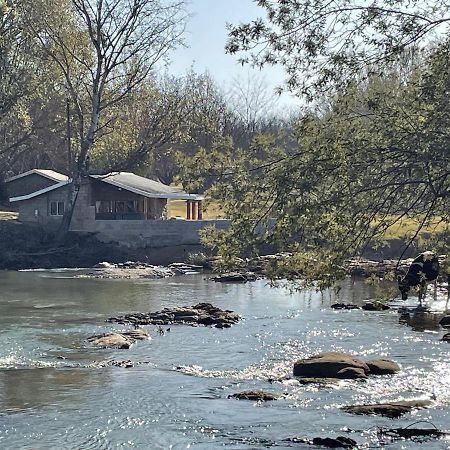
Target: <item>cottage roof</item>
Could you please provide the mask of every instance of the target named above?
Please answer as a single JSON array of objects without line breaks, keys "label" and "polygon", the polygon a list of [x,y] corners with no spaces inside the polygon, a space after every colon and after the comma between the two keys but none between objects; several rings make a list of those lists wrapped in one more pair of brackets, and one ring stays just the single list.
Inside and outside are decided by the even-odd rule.
[{"label": "cottage roof", "polygon": [[163,183],[139,176],[129,172],[113,172],[105,175],[90,175],[91,178],[107,183],[119,188],[150,198],[161,198],[187,200],[201,200],[205,197],[197,194],[189,194],[183,191],[164,184]]},{"label": "cottage roof", "polygon": [[9,199],[10,202],[14,202],[26,200],[33,198],[51,191],[59,188],[68,184],[70,180],[66,180],[68,181],[62,181],[60,182],[40,190],[30,193],[30,194],[17,197],[13,197]]},{"label": "cottage roof", "polygon": [[65,175],[52,170],[46,169],[33,169],[18,175],[9,178],[4,181],[8,182],[16,180],[20,178],[35,174],[42,176],[58,183],[63,181],[67,182],[69,178]]},{"label": "cottage roof", "polygon": [[[115,172],[104,175],[90,175],[90,178],[113,185],[113,186],[150,198],[161,198],[185,200],[204,200],[203,196],[196,194],[189,194],[185,192],[159,182],[142,177],[129,172]],[[69,183],[71,179],[67,179],[51,186],[34,192],[27,195],[10,198],[10,202],[14,202],[28,200],[56,189],[63,187]]]}]

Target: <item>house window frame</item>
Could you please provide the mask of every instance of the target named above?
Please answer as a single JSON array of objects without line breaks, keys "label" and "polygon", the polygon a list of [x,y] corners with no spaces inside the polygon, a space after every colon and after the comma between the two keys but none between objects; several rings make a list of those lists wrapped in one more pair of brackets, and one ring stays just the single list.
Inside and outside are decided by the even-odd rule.
[{"label": "house window frame", "polygon": [[50,201],[49,210],[49,215],[55,217],[61,217],[64,215],[65,209],[65,202],[63,201]]}]

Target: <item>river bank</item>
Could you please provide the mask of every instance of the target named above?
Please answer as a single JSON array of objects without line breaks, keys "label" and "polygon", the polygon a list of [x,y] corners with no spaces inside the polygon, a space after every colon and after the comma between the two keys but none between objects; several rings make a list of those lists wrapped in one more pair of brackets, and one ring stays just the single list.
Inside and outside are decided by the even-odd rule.
[{"label": "river bank", "polygon": [[[49,232],[44,232],[41,227],[26,225],[12,218],[7,220],[0,220],[0,270],[14,270],[42,268],[46,269],[64,267],[70,268],[85,267],[93,267],[97,264],[105,261],[112,264],[124,263],[128,261],[140,262],[144,264],[168,266],[173,263],[183,263],[189,261],[201,265],[208,271],[213,270],[214,258],[200,245],[153,248],[133,249],[113,244],[108,244],[98,241],[93,234],[82,235],[75,233],[69,233],[64,241],[59,246],[55,245],[56,234]],[[367,250],[365,257],[346,261],[346,270],[350,275],[367,276],[383,276],[388,272],[405,271],[411,260],[407,259],[400,261],[396,258],[401,255],[402,241],[394,239],[376,251]],[[251,273],[264,277],[269,264],[278,259],[289,258],[289,253],[278,253],[250,259],[243,259],[240,265],[231,271],[242,274]],[[413,247],[403,256],[406,258],[411,257],[419,251]]]}]

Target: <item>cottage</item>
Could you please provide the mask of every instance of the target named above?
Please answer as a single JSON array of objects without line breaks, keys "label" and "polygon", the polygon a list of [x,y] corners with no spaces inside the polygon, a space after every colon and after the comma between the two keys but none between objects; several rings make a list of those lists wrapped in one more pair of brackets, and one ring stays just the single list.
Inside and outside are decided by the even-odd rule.
[{"label": "cottage", "polygon": [[[202,204],[204,199],[202,195],[190,194],[159,182],[127,172],[114,172],[103,175],[91,175],[83,180],[76,202],[71,221],[70,230],[82,233],[95,233],[99,239],[108,242],[116,242],[131,247],[153,247],[177,245],[196,244],[200,242],[199,231],[206,226],[211,224],[221,228],[227,226],[227,221],[220,220],[208,221],[203,220]],[[10,202],[17,206],[20,221],[39,224],[49,229],[58,227],[61,222],[66,208],[70,185],[70,179],[31,193],[10,198]],[[186,202],[186,216],[184,220],[176,220],[171,217],[170,200],[182,200]]]}]

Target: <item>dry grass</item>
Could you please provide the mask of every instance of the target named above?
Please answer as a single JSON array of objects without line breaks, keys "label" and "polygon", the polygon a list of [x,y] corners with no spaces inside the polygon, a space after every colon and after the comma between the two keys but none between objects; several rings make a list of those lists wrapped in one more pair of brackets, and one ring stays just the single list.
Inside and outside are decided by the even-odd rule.
[{"label": "dry grass", "polygon": [[18,213],[10,211],[0,211],[0,220],[14,220],[18,218]]},{"label": "dry grass", "polygon": [[[405,218],[403,219],[387,229],[383,236],[384,239],[395,239],[407,237],[411,237],[415,234],[417,230],[420,225],[420,219]],[[419,233],[419,237],[426,235],[424,234],[432,235],[443,232],[447,227],[448,229],[448,224],[437,218],[428,226],[423,228]]]},{"label": "dry grass", "polygon": [[[210,203],[204,206],[203,217],[205,219],[219,219],[225,217],[223,211],[221,211],[220,206],[216,203]],[[180,200],[170,200],[170,217],[177,217],[186,218],[186,201]]]}]

